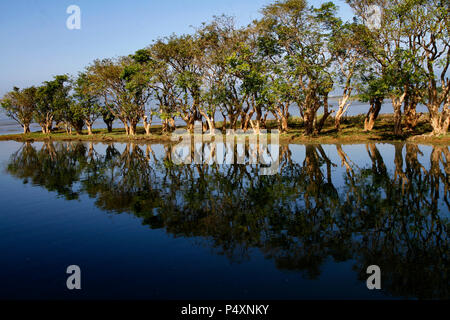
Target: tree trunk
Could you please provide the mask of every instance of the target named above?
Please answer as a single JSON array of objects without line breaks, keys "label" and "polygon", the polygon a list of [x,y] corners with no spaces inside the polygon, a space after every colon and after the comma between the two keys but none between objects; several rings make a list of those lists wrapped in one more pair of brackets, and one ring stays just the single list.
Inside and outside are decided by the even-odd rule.
[{"label": "tree trunk", "polygon": [[264,116],[261,120],[261,127],[265,129],[267,129],[267,120],[268,112],[266,112]]},{"label": "tree trunk", "polygon": [[150,117],[150,121],[148,121],[148,117],[146,116],[145,115],[143,119],[144,127],[145,131],[147,136],[150,135],[150,131],[152,122],[152,117]]},{"label": "tree trunk", "polygon": [[261,110],[257,109],[256,112],[256,118],[254,122],[252,121],[254,120],[249,120],[250,123],[255,134],[260,134],[261,124],[262,117]]},{"label": "tree trunk", "polygon": [[404,109],[405,117],[405,121],[406,129],[409,131],[413,131],[414,129],[417,125],[419,120],[422,113],[417,114],[416,112],[416,108],[419,100],[419,96],[410,96],[408,95],[405,99]]},{"label": "tree trunk", "polygon": [[30,133],[30,129],[29,124],[24,124],[23,126],[24,134]]},{"label": "tree trunk", "polygon": [[92,123],[89,121],[85,121],[86,126],[88,131],[88,135],[92,135],[93,134],[92,127]]},{"label": "tree trunk", "polygon": [[211,135],[214,135],[215,131],[215,127],[212,120],[204,111],[200,109],[200,113],[206,120],[208,124],[209,130]]},{"label": "tree trunk", "polygon": [[223,132],[226,132],[227,123],[227,119],[224,113],[222,113],[223,118],[222,129]]},{"label": "tree trunk", "polygon": [[329,107],[328,102],[328,96],[325,96],[323,106],[324,104],[324,113],[319,123],[316,123],[316,127],[314,128],[314,132],[315,134],[319,134],[323,128],[324,126],[326,121],[331,114],[332,112],[329,111],[328,108]]},{"label": "tree trunk", "polygon": [[52,124],[48,122],[45,124],[45,131],[48,135],[51,131],[51,128]]},{"label": "tree trunk", "polygon": [[169,128],[168,119],[164,119],[163,121],[162,119],[162,133],[165,134],[169,131]]},{"label": "tree trunk", "polygon": [[137,122],[133,121],[131,121],[129,127],[129,135],[133,136],[137,136],[136,135]]},{"label": "tree trunk", "polygon": [[[433,129],[432,135],[438,136],[439,135],[445,135],[448,131],[450,123],[450,101],[446,101],[448,102],[443,106],[443,111],[439,113],[439,105],[428,106],[430,113],[430,122]],[[449,98],[446,100],[450,100],[450,96]]]},{"label": "tree trunk", "polygon": [[352,103],[348,103],[348,101],[351,95],[351,90],[349,93],[345,93],[342,98],[342,99],[339,100],[339,107],[336,114],[335,119],[335,129],[338,131],[342,130],[341,129],[341,119],[343,115],[348,109],[351,104]]},{"label": "tree trunk", "polygon": [[187,124],[187,129],[189,132],[193,132],[194,131],[195,123],[195,116],[193,115],[189,115],[185,120]]},{"label": "tree trunk", "polygon": [[364,126],[364,131],[367,132],[372,131],[376,120],[378,116],[382,106],[383,99],[381,98],[376,98],[371,100],[371,106],[367,115],[365,119]]},{"label": "tree trunk", "polygon": [[289,128],[288,121],[288,117],[282,117],[281,122],[281,131],[283,132],[287,132]]},{"label": "tree trunk", "polygon": [[245,131],[249,130],[248,129],[248,125],[252,118],[255,111],[256,110],[252,109],[249,114],[245,113],[242,114],[242,129]]},{"label": "tree trunk", "polygon": [[305,135],[312,135],[314,131],[314,115],[311,109],[312,108],[307,108],[304,113],[304,119],[305,131]]},{"label": "tree trunk", "polygon": [[306,97],[303,106],[303,110],[299,105],[300,111],[300,113],[303,114],[303,120],[305,128],[305,135],[308,136],[313,135],[314,131],[314,126],[316,113],[318,109],[318,104],[319,104],[313,92],[309,92]]},{"label": "tree trunk", "polygon": [[176,126],[175,119],[172,117],[168,119],[169,129],[170,131],[174,131],[176,130]]},{"label": "tree trunk", "polygon": [[126,135],[129,135],[130,133],[130,128],[127,121],[128,120],[120,119],[123,123],[125,129]]},{"label": "tree trunk", "polygon": [[105,125],[106,123],[108,133],[111,133],[113,130],[113,121],[104,121]]},{"label": "tree trunk", "polygon": [[51,133],[53,122],[53,116],[51,116],[51,115],[47,113],[46,117],[45,126],[46,133],[49,134]]},{"label": "tree trunk", "polygon": [[394,135],[402,135],[402,113],[401,108],[402,106],[407,93],[405,92],[399,97],[393,97],[392,99],[392,103],[394,111]]},{"label": "tree trunk", "polygon": [[[236,129],[236,125],[239,115],[240,114],[230,114],[229,117],[230,124],[229,125],[229,129]],[[225,130],[226,128],[226,120],[225,122]]]},{"label": "tree trunk", "polygon": [[82,135],[83,132],[82,132],[85,122],[83,121],[73,121],[75,122],[71,123],[71,127],[73,127],[78,135]]},{"label": "tree trunk", "polygon": [[284,108],[283,108],[279,106],[275,108],[274,116],[275,116],[278,123],[278,129],[283,133],[287,132],[288,130],[288,119],[289,117],[288,106],[284,106]]}]

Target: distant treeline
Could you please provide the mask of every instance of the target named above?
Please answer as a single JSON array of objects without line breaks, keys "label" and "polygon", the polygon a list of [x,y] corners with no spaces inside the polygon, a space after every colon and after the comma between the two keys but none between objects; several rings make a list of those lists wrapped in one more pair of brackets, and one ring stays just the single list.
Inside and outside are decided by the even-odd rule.
[{"label": "distant treeline", "polygon": [[[261,18],[244,27],[237,27],[233,19],[226,16],[214,17],[212,22],[204,23],[192,34],[171,36],[154,41],[151,45],[131,55],[115,59],[96,60],[74,78],[62,74],[36,88],[15,89],[4,96],[1,103],[7,114],[22,125],[27,134],[31,122],[37,122],[45,133],[51,133],[54,124],[63,124],[68,132],[81,133],[85,126],[92,135],[92,126],[97,119],[102,118],[111,132],[113,120],[121,120],[128,135],[136,135],[136,125],[142,121],[148,135],[154,116],[161,118],[163,134],[175,130],[175,119],[182,119],[191,131],[196,121],[203,121],[204,130],[216,130],[215,114],[222,113],[224,121],[222,128],[252,129],[257,133],[265,127],[267,116],[273,114],[282,133],[289,130],[289,106],[298,106],[306,135],[319,134],[327,120],[334,120],[336,129],[340,130],[341,119],[355,98],[371,104],[363,125],[366,131],[372,131],[384,100],[392,101],[394,134],[401,135],[406,131],[414,131],[420,116],[416,111],[416,106],[421,103],[428,107],[430,124],[434,135],[446,134],[450,123],[450,83],[447,73],[450,61],[450,2],[446,0],[346,0],[356,13],[352,22],[345,22],[337,16],[337,6],[330,1],[319,8],[312,7],[304,0],[285,0],[276,2],[263,8]],[[329,93],[337,89],[342,90],[342,96],[335,111],[328,101]]]}]

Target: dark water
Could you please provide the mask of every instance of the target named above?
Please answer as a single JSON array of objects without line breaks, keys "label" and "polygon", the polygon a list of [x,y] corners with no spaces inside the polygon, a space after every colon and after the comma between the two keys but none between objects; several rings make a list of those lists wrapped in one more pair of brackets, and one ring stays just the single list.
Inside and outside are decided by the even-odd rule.
[{"label": "dark water", "polygon": [[[329,145],[281,145],[278,175],[260,176],[257,165],[174,165],[171,159],[171,147],[166,145],[53,143],[32,143],[0,142],[0,299],[47,298],[57,299],[98,298],[143,299],[372,299],[414,298],[449,299],[449,239],[450,151],[448,146],[432,146],[405,144]],[[66,290],[66,267],[79,264],[82,271],[82,290],[74,292]],[[367,266],[379,265],[382,272],[382,291],[369,291],[366,286]]]}]

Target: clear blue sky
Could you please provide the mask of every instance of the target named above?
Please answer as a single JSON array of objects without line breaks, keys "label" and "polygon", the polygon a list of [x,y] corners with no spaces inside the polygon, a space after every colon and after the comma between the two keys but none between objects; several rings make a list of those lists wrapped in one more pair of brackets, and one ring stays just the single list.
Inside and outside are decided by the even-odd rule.
[{"label": "clear blue sky", "polygon": [[[23,87],[37,85],[57,74],[76,74],[96,58],[116,57],[129,54],[150,44],[154,39],[175,33],[180,34],[192,32],[192,26],[197,26],[205,21],[209,21],[213,15],[227,14],[235,17],[238,24],[245,25],[259,17],[259,10],[264,6],[275,1],[269,0],[94,0],[13,0],[15,1],[0,1],[0,38],[2,44],[0,50],[0,96],[15,86]],[[67,30],[66,21],[69,16],[66,12],[67,7],[73,4],[81,7],[81,30]],[[340,7],[341,15],[347,19],[351,17],[351,11],[343,0],[333,1]],[[310,4],[317,6],[325,0],[310,0]]]}]

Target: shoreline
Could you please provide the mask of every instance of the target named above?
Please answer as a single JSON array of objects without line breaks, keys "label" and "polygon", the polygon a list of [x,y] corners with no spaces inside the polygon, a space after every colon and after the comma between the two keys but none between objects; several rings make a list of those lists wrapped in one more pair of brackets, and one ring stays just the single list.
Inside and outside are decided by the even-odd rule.
[{"label": "shoreline", "polygon": [[[364,132],[361,125],[362,121],[361,116],[348,117],[343,124],[340,132],[335,131],[332,121],[327,121],[321,133],[315,136],[305,136],[303,133],[303,126],[301,122],[295,120],[289,123],[289,132],[279,134],[279,143],[300,144],[355,144],[371,142],[386,142],[390,143],[399,142],[405,143],[450,145],[450,134],[438,137],[429,135],[431,129],[426,121],[419,123],[414,132],[405,132],[403,136],[396,136],[392,134],[392,122],[390,119],[391,115],[380,115],[372,132]],[[88,135],[86,129],[81,136],[74,133],[71,136],[61,129],[50,134],[44,134],[40,132],[36,132],[25,134],[16,134],[0,135],[0,141],[32,142],[37,141],[77,141],[86,142],[121,143],[125,142],[144,143],[177,143],[170,134],[162,134],[161,129],[161,125],[156,125],[151,128],[150,135],[145,135],[145,131],[143,127],[137,127],[137,136],[127,136],[123,128],[112,129],[114,132],[108,133],[106,129],[93,129],[93,135]],[[266,122],[268,131],[278,128],[275,121],[270,120]],[[218,129],[222,128],[221,121],[215,124]],[[176,129],[185,129],[183,125]]]},{"label": "shoreline", "polygon": [[[282,144],[345,144],[378,143],[409,143],[429,145],[446,145],[450,146],[450,135],[440,137],[416,135],[406,138],[396,138],[388,139],[376,134],[368,133],[364,136],[360,134],[350,135],[320,135],[315,137],[311,137],[290,133],[285,134],[280,134],[279,141]],[[21,134],[6,135],[0,136],[0,141],[33,142],[59,141],[68,142],[72,141],[83,142],[108,143],[126,143],[130,142],[137,143],[161,143],[165,144],[170,143],[174,144],[178,141],[173,141],[171,135],[160,135],[152,134],[148,136],[144,135],[130,136],[123,134],[106,134],[98,132],[90,136],[86,134],[80,135],[68,135],[64,133],[54,133],[49,135],[45,135],[41,133]]]}]

